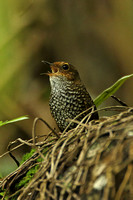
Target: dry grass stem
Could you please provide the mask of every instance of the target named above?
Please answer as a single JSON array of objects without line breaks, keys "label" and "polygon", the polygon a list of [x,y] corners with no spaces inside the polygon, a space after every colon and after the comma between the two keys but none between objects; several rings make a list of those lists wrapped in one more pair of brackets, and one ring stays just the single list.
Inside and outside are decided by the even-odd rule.
[{"label": "dry grass stem", "polygon": [[[107,108],[99,110],[115,110],[120,112],[120,113],[104,119],[84,123],[85,119],[89,121],[90,114],[87,114],[83,120],[79,123],[75,117],[70,123],[75,122],[78,126],[74,129],[67,132],[65,130],[59,138],[57,133],[52,136],[53,128],[51,133],[41,142],[36,142],[36,137],[37,139],[35,128],[38,119],[34,120],[33,136],[32,140],[26,141],[19,139],[11,143],[10,147],[15,143],[19,142],[24,145],[24,144],[35,148],[36,152],[12,173],[3,179],[0,184],[0,187],[6,191],[5,196],[8,191],[11,197],[18,193],[17,200],[28,200],[35,199],[39,200],[44,199],[50,200],[54,199],[65,200],[89,199],[87,200],[115,200],[126,200],[133,199],[133,194],[132,190],[133,186],[133,108],[118,106],[116,107]],[[25,177],[28,172],[38,165],[38,170],[28,184],[22,186],[17,190],[15,185],[20,182],[23,177]],[[8,153],[13,151],[15,148],[9,149]],[[38,157],[41,161],[37,161]]]}]

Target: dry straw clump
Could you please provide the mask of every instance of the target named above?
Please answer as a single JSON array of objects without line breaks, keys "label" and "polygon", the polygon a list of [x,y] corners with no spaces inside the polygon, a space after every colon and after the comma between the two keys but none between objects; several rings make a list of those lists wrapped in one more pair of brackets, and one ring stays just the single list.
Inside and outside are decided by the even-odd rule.
[{"label": "dry straw clump", "polygon": [[[51,200],[55,199],[64,200],[112,200],[128,200],[133,199],[133,109],[124,107],[115,107],[116,110],[122,110],[119,114],[96,121],[92,121],[87,124],[75,121],[78,125],[75,129],[65,132],[58,138],[59,135],[53,136],[49,134],[44,140],[43,142],[36,142],[34,133],[33,143],[29,142],[24,142],[28,145],[33,145],[36,150],[34,154],[27,160],[23,164],[19,166],[17,170],[6,177],[1,181],[0,186],[4,192],[5,197],[8,193],[8,199],[29,200],[45,200],[43,199]],[[20,186],[20,182],[32,168],[37,166],[36,172],[30,181],[25,184]],[[19,184],[19,188],[15,186]]]}]

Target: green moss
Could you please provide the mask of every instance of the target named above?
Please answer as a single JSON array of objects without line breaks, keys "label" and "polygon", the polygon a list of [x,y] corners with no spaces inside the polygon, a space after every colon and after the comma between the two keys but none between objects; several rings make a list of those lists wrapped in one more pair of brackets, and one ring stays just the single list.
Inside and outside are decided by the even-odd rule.
[{"label": "green moss", "polygon": [[19,182],[19,183],[16,184],[15,187],[17,190],[24,186],[26,186],[33,177],[35,173],[36,173],[39,168],[39,165],[35,165],[37,166],[32,167],[26,174]]},{"label": "green moss", "polygon": [[[25,175],[26,176],[24,176],[20,179],[19,180],[15,185],[15,191],[16,191],[22,188],[22,187],[26,187],[27,185],[31,180],[34,176],[38,169],[39,169],[40,165],[39,163],[40,163],[44,160],[40,157],[38,157],[35,161],[35,165],[30,169],[29,170]],[[5,198],[3,199],[5,200],[9,200],[7,199],[13,200],[17,200],[19,193],[19,192],[10,198],[9,199],[9,194],[6,194],[6,196],[4,197],[5,194],[6,191],[0,190],[0,199],[4,198],[3,197]],[[25,154],[22,159],[20,163],[21,166],[26,160],[27,160],[31,158],[31,157],[36,151],[35,149],[31,149],[31,151],[30,152]],[[44,157],[46,155],[48,148],[45,148],[42,153],[43,153]]]},{"label": "green moss", "polygon": [[[43,159],[40,157],[35,160],[36,165],[30,169],[22,179],[15,185],[15,189],[19,189],[27,185],[33,177],[35,173],[36,173],[39,168],[40,165],[38,163],[42,162]],[[21,164],[25,162],[27,160],[34,154],[36,150],[34,149],[33,148],[30,152],[25,154],[22,159]],[[45,157],[46,153],[46,152],[48,148],[46,148],[43,150],[43,154]]]},{"label": "green moss", "polygon": [[[30,149],[32,150],[28,153],[24,154],[24,155],[20,163],[20,166],[22,164],[32,156],[36,151],[35,149]],[[46,154],[46,150],[47,152],[48,148],[45,148],[42,153],[43,153],[44,157]],[[35,161],[40,162],[42,161],[42,158],[40,157]]]},{"label": "green moss", "polygon": [[34,154],[36,150],[34,149],[30,149],[32,150],[28,153],[24,154],[24,155],[20,163],[20,166],[22,164],[27,160]]},{"label": "green moss", "polygon": [[[5,195],[6,192],[7,192],[2,190],[0,191],[0,199],[2,199],[4,197],[4,200],[8,200],[9,198],[7,194]],[[5,195],[5,196],[4,196]]]}]

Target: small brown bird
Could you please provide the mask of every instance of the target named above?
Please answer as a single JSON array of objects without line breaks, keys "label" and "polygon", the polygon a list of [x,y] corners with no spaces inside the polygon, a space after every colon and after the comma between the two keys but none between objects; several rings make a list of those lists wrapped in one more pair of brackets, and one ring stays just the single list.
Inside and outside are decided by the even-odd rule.
[{"label": "small brown bird", "polygon": [[[68,63],[64,62],[58,62],[50,63],[46,61],[43,61],[48,64],[49,64],[52,71],[53,72],[46,73],[48,74],[50,79],[51,90],[50,103],[49,101],[51,113],[57,124],[60,130],[62,131],[66,128],[69,123],[66,119],[72,119],[74,118],[81,113],[91,107],[95,107],[93,108],[96,109],[96,106],[95,106],[93,101],[86,89],[84,85],[81,81],[79,74],[75,67]],[[91,116],[90,120],[94,119],[98,119],[98,113],[96,112]],[[85,113],[80,115],[77,119],[77,120],[81,120],[88,113]],[[73,122],[68,129],[72,129],[77,125]],[[91,110],[87,111],[90,112]]]}]

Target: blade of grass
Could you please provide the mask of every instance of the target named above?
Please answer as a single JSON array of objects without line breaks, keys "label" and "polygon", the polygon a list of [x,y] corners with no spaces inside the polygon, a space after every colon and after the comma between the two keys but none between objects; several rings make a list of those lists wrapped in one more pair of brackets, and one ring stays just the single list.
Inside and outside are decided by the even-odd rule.
[{"label": "blade of grass", "polygon": [[21,121],[26,119],[30,119],[29,118],[28,116],[21,116],[21,117],[13,119],[14,120],[9,120],[8,122],[8,120],[4,122],[2,121],[0,121],[0,126],[6,125],[7,124],[16,122]]},{"label": "blade of grass", "polygon": [[132,77],[133,77],[133,74],[124,76],[121,78],[110,87],[105,90],[97,97],[96,98],[94,101],[95,105],[98,106],[104,101],[116,92],[122,85],[126,80]]}]

